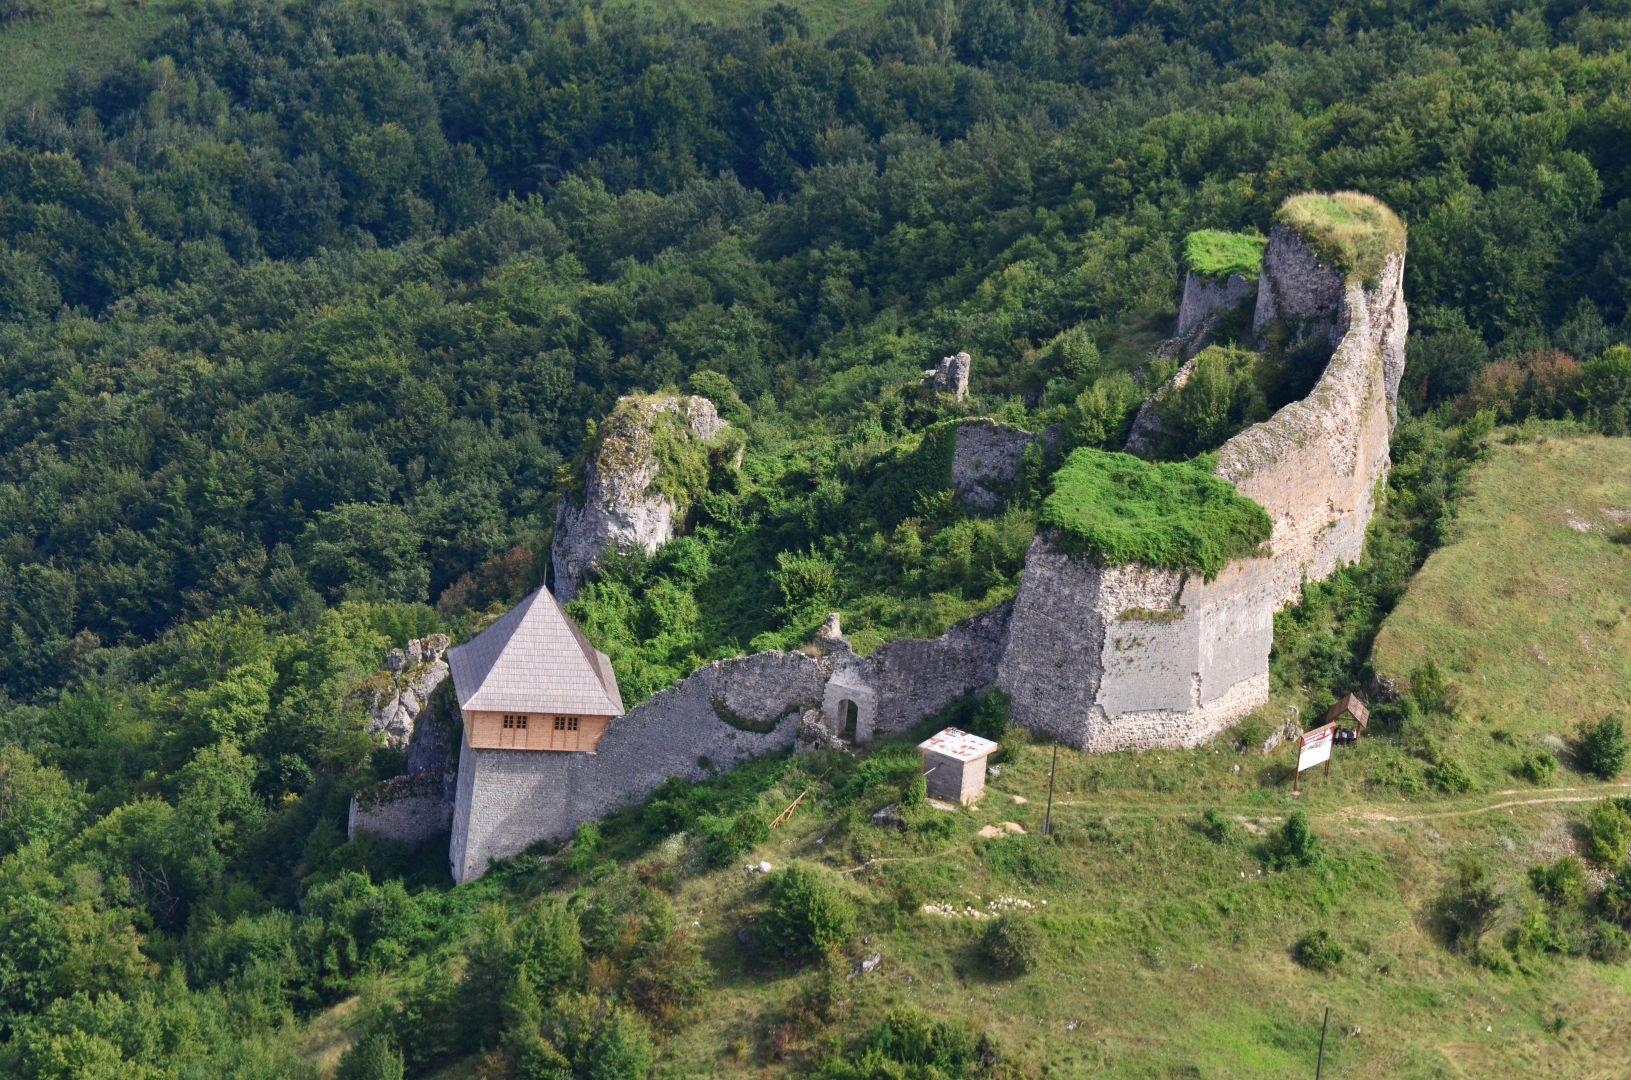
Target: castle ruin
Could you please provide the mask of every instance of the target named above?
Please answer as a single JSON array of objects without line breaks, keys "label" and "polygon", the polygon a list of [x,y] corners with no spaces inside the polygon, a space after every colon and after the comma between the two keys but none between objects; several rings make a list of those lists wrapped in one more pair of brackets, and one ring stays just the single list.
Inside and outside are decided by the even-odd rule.
[{"label": "castle ruin", "polygon": [[[564,713],[541,682],[513,701],[464,713],[451,808],[432,807],[435,784],[401,778],[357,795],[352,828],[422,841],[428,820],[451,821],[450,870],[462,882],[539,841],[565,839],[581,824],[644,799],[669,778],[700,780],[754,757],[789,749],[803,733],[827,742],[861,743],[908,729],[965,695],[999,687],[1011,696],[1011,720],[1088,751],[1198,745],[1266,701],[1274,613],[1300,596],[1303,585],[1356,562],[1385,477],[1408,319],[1402,291],[1402,241],[1368,278],[1336,268],[1309,239],[1284,223],[1271,232],[1257,284],[1253,331],[1263,335],[1275,324],[1300,338],[1323,337],[1333,350],[1310,394],[1232,437],[1217,453],[1215,473],[1268,512],[1273,530],[1263,551],[1231,561],[1214,577],[1135,565],[1101,565],[1071,551],[1046,530],[1032,541],[1017,597],[932,639],[891,641],[866,657],[852,651],[834,619],[806,652],[768,652],[711,663],[624,713],[609,668],[544,589],[523,600],[517,620],[545,619],[552,644],[526,647],[505,663],[524,685],[539,651],[564,654],[582,691],[597,697],[592,736],[571,747],[535,739],[531,724],[589,716],[580,701]],[[999,488],[1033,436],[1004,437],[986,422],[968,425],[971,502]],[[517,632],[495,626],[448,655],[459,706],[468,706],[485,682],[474,654],[500,665]],[[392,783],[414,812],[392,810]],[[484,712],[500,717],[491,732],[481,725]]]}]

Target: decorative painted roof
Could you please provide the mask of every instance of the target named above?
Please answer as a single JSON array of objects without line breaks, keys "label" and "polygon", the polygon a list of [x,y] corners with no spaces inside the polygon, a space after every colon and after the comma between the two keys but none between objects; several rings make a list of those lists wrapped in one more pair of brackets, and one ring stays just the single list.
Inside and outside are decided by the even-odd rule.
[{"label": "decorative painted roof", "polygon": [[998,743],[954,728],[946,728],[918,745],[918,749],[932,752],[964,762],[969,762],[984,758],[998,749]]},{"label": "decorative painted roof", "polygon": [[609,658],[594,648],[545,587],[540,587],[481,633],[446,654],[461,709],[468,711],[554,713],[619,716],[625,711]]}]

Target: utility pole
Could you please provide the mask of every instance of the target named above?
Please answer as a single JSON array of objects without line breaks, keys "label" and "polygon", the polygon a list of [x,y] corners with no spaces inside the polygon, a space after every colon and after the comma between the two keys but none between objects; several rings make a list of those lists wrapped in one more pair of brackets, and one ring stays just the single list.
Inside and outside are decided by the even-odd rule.
[{"label": "utility pole", "polygon": [[1316,1070],[1315,1080],[1320,1080],[1323,1066],[1323,1060],[1330,1009],[1327,1005],[1324,1014]]},{"label": "utility pole", "polygon": [[1052,763],[1051,761],[1047,804],[1042,831],[1042,835],[1046,836],[1051,834],[1051,808],[1053,799],[1058,750],[1058,744],[1056,741],[1053,746]]}]

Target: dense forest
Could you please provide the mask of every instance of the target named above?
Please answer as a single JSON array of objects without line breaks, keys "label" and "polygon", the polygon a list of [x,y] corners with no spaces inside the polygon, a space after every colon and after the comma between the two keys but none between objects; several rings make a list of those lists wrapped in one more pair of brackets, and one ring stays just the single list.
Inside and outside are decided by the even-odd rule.
[{"label": "dense forest", "polygon": [[[553,907],[523,925],[475,926],[483,888],[443,890],[439,860],[344,837],[348,793],[400,764],[367,736],[353,689],[394,643],[437,629],[460,634],[543,579],[552,517],[596,422],[626,392],[684,388],[709,395],[749,437],[746,463],[700,497],[693,533],[655,558],[613,562],[572,609],[617,663],[631,704],[711,657],[800,640],[837,604],[861,642],[936,630],[1008,594],[1034,527],[1043,471],[1001,511],[976,517],[910,485],[940,447],[937,423],[973,409],[1034,429],[1060,423],[1066,446],[1120,447],[1175,309],[1185,236],[1196,228],[1266,231],[1280,202],[1302,189],[1358,189],[1383,199],[1409,224],[1410,336],[1396,509],[1378,528],[1382,558],[1286,617],[1297,677],[1352,670],[1383,604],[1434,541],[1468,444],[1443,423],[1569,417],[1624,435],[1631,388],[1631,6],[1553,0],[1399,4],[901,0],[820,40],[795,5],[724,26],[624,4],[515,0],[461,3],[216,0],[190,7],[140,58],[0,117],[0,618],[10,630],[0,665],[0,1073],[36,1076],[298,1076],[281,1027],[354,990],[361,975],[468,936],[529,974],[507,989],[469,979],[425,988],[422,1008],[459,1013],[458,995],[523,1014],[552,990]],[[632,992],[610,1012],[582,993],[536,1075],[639,1075],[591,1062],[643,1054],[641,1008],[661,1027],[666,998]],[[628,962],[649,949],[682,978],[696,974],[651,913],[627,941],[607,916],[583,946]],[[922,368],[960,348],[975,356],[973,403],[928,402],[910,390]],[[409,1069],[497,1043],[498,1027],[448,1034]]]}]

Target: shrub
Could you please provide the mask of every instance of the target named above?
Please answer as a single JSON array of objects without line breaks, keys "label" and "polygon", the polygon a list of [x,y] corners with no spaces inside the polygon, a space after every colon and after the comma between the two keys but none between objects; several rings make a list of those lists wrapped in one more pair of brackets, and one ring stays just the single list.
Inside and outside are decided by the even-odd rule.
[{"label": "shrub", "polygon": [[836,947],[852,934],[856,916],[855,903],[826,872],[799,866],[792,866],[770,875],[769,907],[760,923],[760,936],[767,955],[806,959],[822,954]]},{"label": "shrub", "polygon": [[729,819],[710,815],[700,820],[699,824],[704,836],[704,850],[709,863],[717,867],[727,865],[767,839],[769,834],[768,823],[757,813],[743,810]]},{"label": "shrub", "polygon": [[1607,920],[1599,919],[1593,923],[1589,950],[1589,954],[1593,959],[1604,963],[1617,964],[1625,962],[1631,955],[1631,935],[1619,925]]},{"label": "shrub", "polygon": [[594,868],[598,862],[603,843],[602,837],[598,826],[591,822],[579,826],[574,833],[564,860],[567,867],[571,872],[579,876],[587,876]]},{"label": "shrub", "polygon": [[1035,969],[1041,959],[1044,937],[1040,927],[1031,918],[1011,913],[1004,913],[989,923],[982,938],[982,950],[985,958],[996,971],[1009,976],[1022,975]]},{"label": "shrub", "polygon": [[1631,869],[1623,868],[1609,877],[1599,897],[1599,906],[1604,916],[1627,928],[1631,928]]},{"label": "shrub", "polygon": [[1295,961],[1300,965],[1312,971],[1327,972],[1337,967],[1345,957],[1346,950],[1328,931],[1321,929],[1299,940],[1293,947],[1292,953]]},{"label": "shrub", "polygon": [[1524,756],[1514,770],[1516,775],[1536,785],[1546,784],[1553,778],[1557,767],[1557,758],[1546,750],[1536,750]]},{"label": "shrub", "polygon": [[920,772],[911,777],[902,788],[900,803],[903,808],[914,808],[922,806],[927,802],[926,776]]},{"label": "shrub", "polygon": [[523,912],[514,930],[514,943],[511,960],[518,972],[545,998],[554,993],[577,985],[583,968],[584,954],[577,915],[558,900],[549,899],[535,904]]},{"label": "shrub", "polygon": [[1539,896],[1555,907],[1575,906],[1584,900],[1586,889],[1586,879],[1584,869],[1579,859],[1572,856],[1564,856],[1549,866],[1531,868],[1529,875],[1531,885]]},{"label": "shrub", "polygon": [[1234,830],[1234,824],[1216,808],[1209,808],[1203,812],[1200,823],[1200,830],[1209,839],[1216,843],[1222,843],[1229,839]]},{"label": "shrub", "polygon": [[1301,811],[1293,811],[1279,830],[1264,845],[1264,861],[1270,869],[1279,870],[1312,865],[1321,857],[1320,845],[1305,816]]},{"label": "shrub", "polygon": [[382,1033],[375,1033],[365,1037],[347,1051],[341,1058],[335,1074],[335,1080],[401,1080],[404,1076],[404,1065],[402,1056]]},{"label": "shrub", "polygon": [[1613,801],[1605,799],[1594,805],[1584,822],[1585,838],[1585,856],[1593,863],[1611,869],[1622,867],[1626,862],[1628,848],[1631,848],[1631,815]]},{"label": "shrub", "polygon": [[958,1019],[937,1019],[921,1009],[907,1006],[892,1009],[881,1024],[870,1033],[864,1044],[865,1049],[875,1051],[890,1061],[937,1070],[940,1075],[955,1077],[964,1075],[975,1061],[980,1041],[979,1033],[966,1021]]},{"label": "shrub", "polygon": [[1458,867],[1456,876],[1439,901],[1438,911],[1448,941],[1452,948],[1464,955],[1474,955],[1484,935],[1494,924],[1505,904],[1505,898],[1496,887],[1484,865],[1476,860],[1466,860]]},{"label": "shrub", "polygon": [[671,1029],[712,980],[713,970],[702,955],[701,947],[694,935],[683,929],[668,934],[642,953],[633,967],[628,986],[630,998],[637,1007],[659,1025]]},{"label": "shrub", "polygon": [[1628,745],[1623,723],[1619,717],[1603,717],[1597,721],[1585,723],[1580,730],[1577,747],[1580,763],[1585,770],[1604,780],[1614,779],[1622,770],[1626,761]]},{"label": "shrub", "polygon": [[1437,760],[1428,766],[1426,773],[1427,781],[1444,792],[1456,794],[1468,792],[1476,785],[1473,778],[1456,760]]}]

